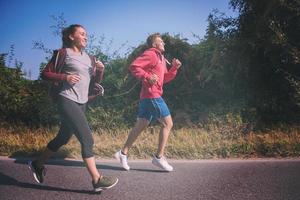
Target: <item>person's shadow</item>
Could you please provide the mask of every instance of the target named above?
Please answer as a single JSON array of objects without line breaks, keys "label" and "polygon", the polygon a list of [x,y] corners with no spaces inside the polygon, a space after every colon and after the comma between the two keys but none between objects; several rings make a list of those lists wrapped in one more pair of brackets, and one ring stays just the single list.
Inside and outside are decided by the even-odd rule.
[{"label": "person's shadow", "polygon": [[[86,194],[101,194],[101,192],[95,192],[91,190],[80,190],[63,188],[44,185],[39,184],[35,184],[23,182],[21,182],[11,177],[0,172],[0,185],[14,185],[18,187],[33,189],[46,190],[51,191],[55,191],[70,192]],[[56,159],[52,159],[47,162],[47,165],[51,165],[72,166],[76,166],[83,167],[85,166],[83,162],[82,161],[70,160]],[[122,170],[122,168],[121,167],[117,167],[106,165],[97,165],[97,168],[112,170]],[[16,160],[13,162],[20,164],[27,164],[27,162],[31,159],[29,158],[13,158]]]},{"label": "person's shadow", "polygon": [[[19,187],[31,189],[45,190],[52,191],[71,192],[85,194],[101,194],[101,192],[95,192],[91,190],[81,190],[64,188],[49,186],[45,185],[28,183],[19,181],[7,175],[0,172],[0,185],[13,185]],[[54,159],[52,159],[47,162],[47,165],[53,165],[70,166],[74,166],[85,167],[84,163],[82,161],[72,160]],[[107,165],[100,164],[102,165],[97,164],[97,168],[102,169],[110,170],[125,171],[122,167]],[[164,173],[164,171],[158,170],[144,169],[133,168],[130,170],[134,171],[141,172]],[[27,164],[28,160],[31,160],[28,158],[13,158],[16,160],[13,162],[20,164]]]},{"label": "person's shadow", "polygon": [[[53,165],[68,166],[85,167],[85,165],[83,161],[76,160],[72,160],[56,159],[51,159],[45,163],[48,165]],[[123,168],[116,166],[107,165],[101,164],[96,164],[96,167],[100,169],[112,170],[121,171],[123,170]],[[27,164],[28,161],[32,159],[28,158],[15,158],[15,161],[13,162],[20,164]]]},{"label": "person's shadow", "polygon": [[85,194],[101,194],[101,192],[97,192],[97,193],[91,190],[81,190],[62,188],[49,186],[43,185],[34,184],[23,182],[21,182],[15,179],[0,172],[0,185],[11,185],[24,188],[32,189],[45,190],[52,191],[71,192]]},{"label": "person's shadow", "polygon": [[[75,160],[54,159],[52,159],[46,162],[47,165],[55,165],[68,166],[85,167],[83,161]],[[115,166],[102,164],[96,164],[96,167],[99,169],[111,170],[118,171],[126,171],[125,169],[119,166]],[[131,168],[131,171],[141,172],[160,173],[165,173],[167,172],[159,169],[147,169],[135,168]],[[13,162],[20,164],[27,164],[28,160],[30,160],[31,159],[21,158],[14,158],[17,159]]]}]

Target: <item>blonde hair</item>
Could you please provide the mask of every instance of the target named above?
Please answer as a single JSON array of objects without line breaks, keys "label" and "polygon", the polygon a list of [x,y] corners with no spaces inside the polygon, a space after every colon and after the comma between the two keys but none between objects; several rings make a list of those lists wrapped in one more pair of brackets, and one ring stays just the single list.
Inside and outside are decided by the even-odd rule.
[{"label": "blonde hair", "polygon": [[147,45],[149,48],[152,47],[152,46],[154,42],[157,37],[161,38],[161,37],[160,33],[154,33],[150,35],[149,35],[147,39]]}]

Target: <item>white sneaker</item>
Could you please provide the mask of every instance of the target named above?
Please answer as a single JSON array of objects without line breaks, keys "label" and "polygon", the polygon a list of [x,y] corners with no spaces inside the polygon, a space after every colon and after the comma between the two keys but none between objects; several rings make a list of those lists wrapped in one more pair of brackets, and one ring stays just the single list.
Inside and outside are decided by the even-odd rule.
[{"label": "white sneaker", "polygon": [[121,150],[119,151],[114,154],[115,158],[119,161],[124,169],[128,171],[129,169],[130,171],[130,168],[127,161],[127,156],[122,154],[121,151]]},{"label": "white sneaker", "polygon": [[156,158],[156,156],[153,156],[152,163],[154,165],[164,170],[169,172],[173,171],[173,167],[172,166],[168,164],[167,159],[166,161],[165,157],[161,157],[160,159]]}]

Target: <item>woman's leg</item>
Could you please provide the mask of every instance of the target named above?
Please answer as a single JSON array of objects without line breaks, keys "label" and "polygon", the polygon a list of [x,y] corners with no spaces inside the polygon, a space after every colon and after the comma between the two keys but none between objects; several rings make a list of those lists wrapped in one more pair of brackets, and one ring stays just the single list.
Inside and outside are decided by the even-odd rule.
[{"label": "woman's leg", "polygon": [[64,99],[62,103],[62,107],[64,108],[64,115],[65,119],[70,125],[73,129],[74,130],[74,134],[79,141],[81,145],[81,149],[82,157],[86,165],[86,167],[88,171],[91,176],[94,183],[99,180],[100,176],[100,175],[96,167],[96,165],[93,152],[93,148],[94,142],[91,131],[86,118],[85,113],[85,105],[83,104],[79,104],[70,100],[66,99]]},{"label": "woman's leg", "polygon": [[60,147],[68,143],[68,142],[72,136],[74,131],[73,130],[69,125],[67,121],[64,119],[63,108],[62,110],[60,105],[59,107],[61,114],[61,125],[58,133],[55,138],[52,139],[48,144],[46,148],[43,152],[37,159],[36,161],[35,161],[38,167],[42,167],[51,157],[54,153],[58,151]]}]

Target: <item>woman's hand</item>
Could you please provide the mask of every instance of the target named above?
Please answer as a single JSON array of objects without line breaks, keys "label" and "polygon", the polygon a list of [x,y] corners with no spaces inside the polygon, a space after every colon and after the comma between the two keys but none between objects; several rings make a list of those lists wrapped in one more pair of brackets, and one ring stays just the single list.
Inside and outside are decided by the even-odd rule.
[{"label": "woman's hand", "polygon": [[105,67],[103,63],[99,60],[95,59],[95,63],[96,69],[102,71]]},{"label": "woman's hand", "polygon": [[66,77],[68,83],[71,85],[73,85],[79,81],[80,81],[80,76],[76,74],[71,74],[67,75],[67,79]]}]

